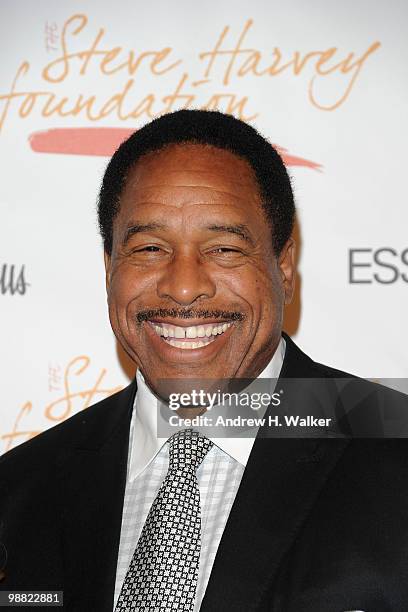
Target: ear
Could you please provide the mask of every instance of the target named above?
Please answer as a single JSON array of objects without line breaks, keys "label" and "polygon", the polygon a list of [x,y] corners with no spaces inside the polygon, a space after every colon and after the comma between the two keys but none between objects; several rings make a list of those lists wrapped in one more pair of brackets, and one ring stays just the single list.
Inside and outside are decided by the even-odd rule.
[{"label": "ear", "polygon": [[278,257],[278,265],[282,280],[285,297],[285,304],[291,303],[293,297],[295,285],[296,267],[295,257],[296,249],[296,245],[293,238],[289,238]]},{"label": "ear", "polygon": [[111,264],[112,260],[110,255],[105,251],[104,252],[105,276],[106,291],[109,295],[110,284],[111,274]]}]

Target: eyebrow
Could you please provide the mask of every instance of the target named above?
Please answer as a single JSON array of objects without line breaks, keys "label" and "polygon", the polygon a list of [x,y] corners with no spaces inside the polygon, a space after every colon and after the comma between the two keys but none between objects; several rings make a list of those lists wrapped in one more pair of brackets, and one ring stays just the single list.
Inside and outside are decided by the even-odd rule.
[{"label": "eyebrow", "polygon": [[157,230],[161,230],[166,229],[167,226],[161,223],[155,222],[151,222],[144,224],[133,224],[126,229],[123,241],[123,246],[125,246],[131,237],[136,234],[139,233]]},{"label": "eyebrow", "polygon": [[253,246],[254,246],[254,242],[252,238],[249,230],[247,226],[243,224],[225,225],[212,224],[206,228],[210,230],[221,233],[225,233],[225,232],[240,236],[242,238],[247,242]]},{"label": "eyebrow", "polygon": [[[229,233],[240,236],[240,237],[253,246],[254,246],[254,242],[246,225],[242,224],[211,224],[204,229],[220,233]],[[169,228],[166,225],[158,222],[152,222],[148,223],[142,224],[137,223],[130,225],[126,230],[123,241],[123,245],[126,245],[130,238],[137,233],[147,232],[157,230],[164,230]]]}]

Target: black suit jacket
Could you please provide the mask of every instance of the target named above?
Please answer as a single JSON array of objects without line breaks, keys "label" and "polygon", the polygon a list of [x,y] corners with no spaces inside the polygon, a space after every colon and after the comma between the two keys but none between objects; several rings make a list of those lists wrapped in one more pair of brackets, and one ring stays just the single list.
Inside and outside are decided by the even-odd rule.
[{"label": "black suit jacket", "polygon": [[[201,608],[202,612],[339,612],[350,610],[377,612],[408,610],[408,445],[406,439],[270,439],[258,437],[255,442],[220,544]],[[64,610],[72,612],[112,612],[127,463],[129,426],[136,386],[134,382],[121,392],[93,406],[4,455],[0,460],[0,538],[8,553],[5,577],[0,584],[1,590],[64,590]],[[345,374],[311,361],[286,335],[287,348],[281,377],[326,378],[328,383]]]}]

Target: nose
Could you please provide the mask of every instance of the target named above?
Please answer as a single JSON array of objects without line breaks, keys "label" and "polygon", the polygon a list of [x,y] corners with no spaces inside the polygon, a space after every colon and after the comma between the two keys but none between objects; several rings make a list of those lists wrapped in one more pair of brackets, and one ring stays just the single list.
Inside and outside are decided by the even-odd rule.
[{"label": "nose", "polygon": [[166,267],[162,275],[157,284],[157,292],[159,297],[170,299],[180,305],[184,306],[188,306],[192,304],[200,298],[209,298],[214,297],[216,290],[216,285],[205,268],[205,264],[201,261],[197,255],[192,254],[178,254]]}]

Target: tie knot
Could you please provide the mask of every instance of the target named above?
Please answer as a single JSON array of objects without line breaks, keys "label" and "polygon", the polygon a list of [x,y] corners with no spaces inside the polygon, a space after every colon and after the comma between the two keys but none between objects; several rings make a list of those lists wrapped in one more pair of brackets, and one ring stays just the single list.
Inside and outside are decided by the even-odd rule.
[{"label": "tie knot", "polygon": [[170,447],[169,452],[170,457],[169,462],[169,469],[175,468],[180,469],[188,468],[196,470],[201,463],[213,444],[210,440],[198,432],[191,429],[186,429],[175,433],[169,440]]}]

